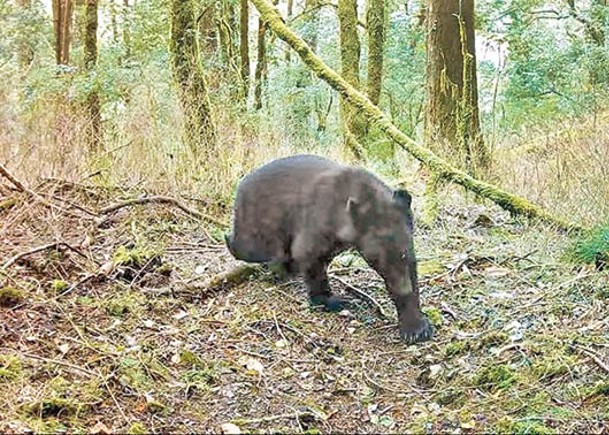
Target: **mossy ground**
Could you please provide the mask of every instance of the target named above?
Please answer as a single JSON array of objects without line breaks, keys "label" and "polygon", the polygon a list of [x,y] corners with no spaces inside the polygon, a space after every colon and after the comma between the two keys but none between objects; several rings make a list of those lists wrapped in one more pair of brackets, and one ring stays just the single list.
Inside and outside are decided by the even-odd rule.
[{"label": "mossy ground", "polygon": [[[0,288],[15,288],[21,296],[19,303],[0,306],[0,410],[0,432],[92,431],[98,425],[122,433],[219,431],[222,424],[232,422],[247,431],[307,433],[350,432],[496,432],[531,433],[598,432],[609,431],[608,375],[591,356],[606,362],[609,356],[606,307],[609,273],[567,263],[564,254],[572,241],[550,229],[510,218],[507,214],[445,198],[436,225],[415,230],[423,305],[438,329],[432,342],[407,347],[399,340],[395,321],[379,318],[376,309],[353,297],[337,280],[330,280],[336,291],[353,299],[347,312],[332,314],[308,307],[304,286],[299,278],[280,283],[262,277],[228,290],[206,293],[204,284],[211,277],[237,265],[222,246],[204,234],[218,232],[163,206],[123,209],[102,222],[62,215],[39,204],[0,209],[0,221],[13,223],[2,228],[1,258],[7,258],[60,237],[84,253],[84,257],[70,250],[30,255],[0,274]],[[373,296],[391,316],[396,314],[378,276],[357,260],[333,264],[334,273]],[[70,191],[64,187],[60,191],[74,202],[93,208],[111,202],[107,193],[96,195],[94,189]],[[492,218],[490,224],[476,225],[481,211]],[[96,275],[64,294],[65,290],[89,274]],[[150,253],[138,259],[127,253]],[[422,201],[415,199],[416,215]],[[117,261],[118,253],[130,261]]]}]

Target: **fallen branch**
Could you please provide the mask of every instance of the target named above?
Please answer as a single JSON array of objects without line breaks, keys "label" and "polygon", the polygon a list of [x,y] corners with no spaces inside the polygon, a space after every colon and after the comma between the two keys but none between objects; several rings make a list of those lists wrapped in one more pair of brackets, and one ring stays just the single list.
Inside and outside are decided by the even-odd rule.
[{"label": "fallen branch", "polygon": [[13,175],[0,163],[0,174],[9,180],[15,187],[19,191],[27,194],[41,202],[44,205],[48,207],[53,208],[76,217],[80,217],[80,216],[66,209],[61,208],[56,205],[49,202],[40,195],[34,191],[30,189]]},{"label": "fallen branch", "polygon": [[375,125],[402,148],[428,167],[435,174],[445,180],[453,182],[482,197],[490,200],[511,213],[538,219],[551,224],[560,229],[571,230],[582,230],[582,227],[566,221],[551,214],[542,208],[522,198],[490,184],[476,179],[464,172],[452,167],[433,153],[399,130],[383,112],[367,98],[364,94],[348,84],[346,80],[326,65],[312,50],[309,46],[288,27],[275,7],[267,0],[252,0],[261,15],[275,34],[297,52],[305,64],[320,78],[325,81],[353,105],[366,114],[370,122]]},{"label": "fallen branch", "polygon": [[383,308],[379,302],[371,296],[354,286],[350,284],[341,278],[335,276],[331,276],[336,280],[346,286],[347,290],[354,293],[359,296],[364,298],[370,302],[376,307],[382,317],[388,319],[392,318],[387,314],[386,314]]},{"label": "fallen branch", "polygon": [[240,284],[248,280],[249,278],[261,275],[265,270],[264,266],[257,264],[243,264],[229,271],[218,274],[211,278],[204,287],[209,291],[213,291],[225,286],[231,286]]},{"label": "fallen branch", "polygon": [[235,424],[240,425],[256,424],[257,423],[269,422],[286,419],[293,419],[291,418],[300,419],[306,417],[317,419],[322,417],[310,411],[295,411],[295,412],[264,417],[259,418],[247,419],[234,419]]},{"label": "fallen branch", "polygon": [[0,165],[0,175],[2,175],[10,181],[18,190],[22,192],[26,192],[32,194],[33,192],[28,189],[25,185],[16,178],[1,164]]},{"label": "fallen branch", "polygon": [[56,242],[36,247],[30,250],[16,255],[11,258],[3,264],[2,269],[6,269],[8,268],[21,259],[32,254],[47,250],[59,248],[59,247],[63,246],[87,258],[87,257],[75,248],[64,242]]},{"label": "fallen branch", "polygon": [[609,366],[601,360],[599,356],[589,348],[579,345],[575,345],[575,348],[585,355],[587,356],[594,361],[597,365],[598,366],[607,373],[609,373]]},{"label": "fallen branch", "polygon": [[122,208],[153,203],[171,205],[179,209],[188,215],[196,218],[200,220],[205,220],[218,226],[224,228],[229,227],[226,223],[192,209],[186,206],[174,198],[163,196],[150,196],[152,197],[147,197],[132,199],[119,203],[107,206],[99,210],[99,214],[102,215],[109,214]]}]

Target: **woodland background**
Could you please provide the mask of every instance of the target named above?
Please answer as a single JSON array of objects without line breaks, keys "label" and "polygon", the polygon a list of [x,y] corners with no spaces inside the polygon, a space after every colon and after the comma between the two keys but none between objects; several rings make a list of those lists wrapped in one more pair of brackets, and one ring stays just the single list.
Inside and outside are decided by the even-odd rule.
[{"label": "woodland background", "polygon": [[[609,6],[606,0],[413,0],[275,0],[282,21],[258,11],[270,2],[239,0],[0,0],[0,204],[0,390],[0,431],[178,431],[234,429],[301,432],[390,431],[542,433],[607,430],[608,408],[607,263],[609,259]],[[355,253],[346,253],[332,266],[333,286],[355,296],[354,308],[336,317],[307,309],[300,281],[272,284],[265,275],[248,281],[253,270],[231,275],[235,263],[222,246],[237,183],[249,171],[272,158],[306,152],[366,166],[392,184],[413,191],[423,304],[440,332],[432,343],[406,348],[394,336],[391,304],[377,277]],[[304,63],[300,57],[308,49],[281,30],[284,23],[360,95],[327,76],[324,65]],[[228,275],[235,288],[215,288]]]}]

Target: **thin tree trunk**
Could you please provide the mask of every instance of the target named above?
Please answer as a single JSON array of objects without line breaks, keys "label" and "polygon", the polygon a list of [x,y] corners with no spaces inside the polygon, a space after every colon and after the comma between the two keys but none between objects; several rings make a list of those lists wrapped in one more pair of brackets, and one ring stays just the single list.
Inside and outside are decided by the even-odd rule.
[{"label": "thin tree trunk", "polygon": [[72,0],[52,0],[53,17],[55,41],[55,51],[56,63],[59,65],[69,65],[70,47],[70,34],[73,11],[73,4]]},{"label": "thin tree trunk", "polygon": [[[293,0],[287,0],[287,21],[289,22],[291,19],[293,15]],[[291,50],[289,46],[286,49],[285,56],[285,60],[287,64],[291,64]]]},{"label": "thin tree trunk", "polygon": [[215,26],[216,0],[207,0],[203,2],[201,14],[198,20],[199,24],[199,30],[201,37],[201,49],[205,54],[210,56],[216,53],[218,48],[217,37],[217,32]]},{"label": "thin tree trunk", "polygon": [[266,48],[266,25],[262,17],[259,18],[258,29],[257,54],[257,62],[255,72],[254,106],[257,111],[262,108],[262,91],[264,78],[267,67]]},{"label": "thin tree trunk", "polygon": [[[98,56],[97,41],[98,19],[98,0],[86,0],[85,7],[85,33],[84,54],[85,68],[89,75],[90,81],[94,79]],[[88,142],[90,151],[94,153],[98,152],[102,148],[101,135],[101,115],[100,100],[96,85],[93,85],[87,97],[87,107],[89,114]]]},{"label": "thin tree trunk", "polygon": [[237,46],[235,34],[236,24],[236,12],[233,3],[229,0],[222,0],[219,3],[218,26],[219,39],[222,57],[226,68],[227,74],[232,85],[231,89],[233,97],[237,100],[242,100],[243,85],[240,65],[239,50]]},{"label": "thin tree trunk", "polygon": [[243,100],[247,101],[249,90],[249,84],[251,71],[250,70],[249,45],[249,15],[248,0],[240,0],[240,46],[241,68],[241,77],[243,84]]},{"label": "thin tree trunk", "polygon": [[383,70],[385,35],[386,21],[385,0],[368,0],[367,12],[368,56],[368,62],[367,93],[373,104],[378,106],[382,87]]},{"label": "thin tree trunk", "polygon": [[[18,51],[18,58],[20,67],[23,72],[27,71],[32,63],[34,55],[30,41],[30,35],[24,34],[19,35],[18,44],[19,44]],[[30,12],[31,8],[31,0],[18,0],[18,5],[21,13],[25,16]]]},{"label": "thin tree trunk", "polygon": [[216,144],[216,132],[211,112],[211,107],[201,63],[199,45],[197,35],[193,0],[171,0],[171,25],[170,48],[172,68],[175,80],[180,89],[180,97],[185,119],[185,135],[186,141],[194,154],[201,157],[204,150],[214,155]]},{"label": "thin tree trunk", "polygon": [[[345,80],[357,90],[360,86],[360,75],[359,71],[360,55],[360,44],[358,32],[357,0],[338,0],[338,15],[340,30],[340,45],[341,67],[342,75]],[[350,106],[344,97],[341,97],[340,106],[341,125],[343,129],[345,146],[347,152],[352,154],[358,160],[363,157],[362,141],[365,139],[365,128],[364,121],[360,114]]]},{"label": "thin tree trunk", "polygon": [[277,36],[290,45],[303,61],[316,75],[327,83],[367,116],[368,120],[376,125],[401,147],[427,166],[436,174],[444,180],[455,183],[480,196],[490,200],[505,209],[515,214],[519,214],[547,222],[561,229],[572,230],[582,230],[579,226],[572,224],[552,215],[542,208],[531,203],[525,199],[505,191],[488,183],[478,180],[466,173],[451,166],[428,149],[422,146],[401,132],[381,110],[376,106],[362,93],[353,87],[342,77],[323,63],[306,43],[287,27],[277,10],[266,0],[251,0],[267,23]]},{"label": "thin tree trunk", "polygon": [[447,1],[441,0],[430,0],[426,11],[427,33],[427,107],[425,120],[426,142],[430,148],[447,156],[452,155],[458,157],[456,163],[466,168],[472,173],[484,172],[488,166],[489,160],[480,129],[477,93],[474,21],[474,0]]}]

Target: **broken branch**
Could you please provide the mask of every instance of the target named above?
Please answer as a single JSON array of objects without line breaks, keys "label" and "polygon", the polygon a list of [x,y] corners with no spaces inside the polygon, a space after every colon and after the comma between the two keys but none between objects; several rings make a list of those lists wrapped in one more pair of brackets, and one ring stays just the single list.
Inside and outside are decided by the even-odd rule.
[{"label": "broken branch", "polygon": [[122,208],[153,203],[171,205],[179,209],[188,215],[196,218],[200,220],[205,220],[218,226],[224,228],[228,226],[226,223],[199,212],[186,206],[174,198],[163,196],[152,196],[150,197],[146,197],[127,200],[119,203],[107,206],[99,210],[99,214],[104,215],[109,214]]}]

